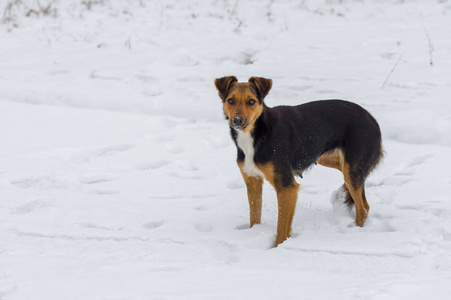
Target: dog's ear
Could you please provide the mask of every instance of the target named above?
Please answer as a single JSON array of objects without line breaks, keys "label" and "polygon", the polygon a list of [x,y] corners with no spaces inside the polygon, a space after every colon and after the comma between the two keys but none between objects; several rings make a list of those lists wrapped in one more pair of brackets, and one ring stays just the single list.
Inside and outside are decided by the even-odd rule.
[{"label": "dog's ear", "polygon": [[233,83],[238,81],[236,77],[234,76],[228,76],[224,77],[215,79],[215,81],[214,82],[219,94],[220,97],[224,102],[227,95],[229,90]]},{"label": "dog's ear", "polygon": [[273,80],[260,77],[253,77],[249,78],[249,83],[251,83],[255,85],[256,87],[262,100],[266,97],[270,90],[272,86],[272,81]]}]

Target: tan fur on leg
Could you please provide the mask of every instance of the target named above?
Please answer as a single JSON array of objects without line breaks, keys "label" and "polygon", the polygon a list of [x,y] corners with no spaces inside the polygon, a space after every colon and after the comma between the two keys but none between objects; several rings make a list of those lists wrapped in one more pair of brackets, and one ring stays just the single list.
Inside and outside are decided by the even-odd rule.
[{"label": "tan fur on leg", "polygon": [[250,228],[256,224],[261,224],[262,199],[262,192],[263,178],[258,177],[254,177],[248,176],[242,169],[245,163],[238,163],[243,177],[247,187],[247,191],[250,210]]},{"label": "tan fur on leg", "polygon": [[352,180],[350,174],[350,170],[349,166],[345,163],[343,167],[343,171],[345,183],[355,204],[355,210],[356,214],[355,223],[358,226],[363,227],[368,215],[369,210],[369,206],[365,198],[364,202],[364,195],[363,186],[357,187]]},{"label": "tan fur on leg", "polygon": [[277,190],[278,208],[278,219],[277,232],[276,247],[284,241],[291,236],[292,223],[295,211],[299,186],[294,180],[293,186],[281,188]]}]

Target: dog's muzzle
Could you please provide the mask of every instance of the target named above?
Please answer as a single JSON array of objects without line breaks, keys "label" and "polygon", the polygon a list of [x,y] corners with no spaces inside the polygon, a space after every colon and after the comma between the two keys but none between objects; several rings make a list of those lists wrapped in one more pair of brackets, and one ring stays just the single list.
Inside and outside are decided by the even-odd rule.
[{"label": "dog's muzzle", "polygon": [[244,118],[239,116],[235,117],[233,119],[233,125],[236,127],[243,127],[244,125]]}]

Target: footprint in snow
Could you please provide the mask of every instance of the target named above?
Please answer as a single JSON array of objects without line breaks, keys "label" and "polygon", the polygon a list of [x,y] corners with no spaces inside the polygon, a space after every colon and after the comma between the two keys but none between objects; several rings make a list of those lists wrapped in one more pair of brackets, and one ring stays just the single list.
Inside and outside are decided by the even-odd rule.
[{"label": "footprint in snow", "polygon": [[93,194],[101,196],[106,196],[111,195],[120,194],[120,191],[104,189],[98,189],[94,190],[89,191]]},{"label": "footprint in snow", "polygon": [[101,226],[95,225],[97,224],[89,223],[76,223],[73,225],[81,228],[92,229],[98,229],[110,231],[119,231],[123,229],[121,228],[112,228]]},{"label": "footprint in snow", "polygon": [[43,175],[45,176],[29,176],[13,180],[10,183],[15,186],[25,189],[36,188],[42,190],[62,190],[70,188],[67,182],[49,176]]},{"label": "footprint in snow", "polygon": [[181,179],[188,179],[197,180],[201,180],[205,178],[205,176],[201,174],[190,174],[192,173],[187,174],[185,171],[185,173],[175,172],[169,172],[171,173],[166,173],[170,176]]},{"label": "footprint in snow", "polygon": [[445,241],[451,241],[451,229],[449,228],[438,228],[437,231],[438,235],[442,237]]},{"label": "footprint in snow", "polygon": [[415,174],[420,166],[424,164],[427,160],[433,157],[433,155],[429,154],[424,154],[426,155],[422,155],[412,158],[410,162],[402,169],[398,171],[393,175],[398,176],[405,176],[409,177]]},{"label": "footprint in snow", "polygon": [[111,176],[107,174],[86,174],[88,175],[84,175],[80,178],[80,182],[84,184],[96,184],[108,182],[113,180],[114,178]]},{"label": "footprint in snow", "polygon": [[[206,211],[213,208],[217,207],[217,203],[212,202],[208,201],[209,202],[202,203],[202,204],[195,207],[194,209],[200,212]],[[198,199],[201,197],[195,195],[189,198]],[[213,197],[215,196],[210,196]],[[205,198],[207,198],[206,196]]]},{"label": "footprint in snow", "polygon": [[222,261],[229,265],[237,263],[241,261],[240,253],[237,245],[233,243],[225,242],[226,241],[208,239],[200,242],[205,246],[204,249],[209,249],[215,259]]},{"label": "footprint in snow", "polygon": [[174,154],[179,154],[184,152],[185,150],[184,148],[178,145],[169,145],[165,147],[166,151],[167,151]]},{"label": "footprint in snow", "polygon": [[249,224],[242,224],[237,226],[233,229],[238,230],[244,230],[249,229],[251,228]]},{"label": "footprint in snow", "polygon": [[161,220],[157,221],[152,221],[144,223],[142,226],[143,227],[147,229],[155,229],[160,227],[165,224],[164,220]]},{"label": "footprint in snow", "polygon": [[134,168],[137,170],[140,170],[145,171],[151,169],[157,169],[165,166],[169,164],[170,162],[170,161],[162,159],[163,160],[158,160],[147,163],[140,164],[135,166]]},{"label": "footprint in snow", "polygon": [[213,231],[213,228],[211,224],[205,223],[196,223],[195,226],[195,228],[197,231],[207,233]]},{"label": "footprint in snow", "polygon": [[111,156],[124,152],[134,147],[134,145],[128,144],[117,144],[119,145],[114,145],[100,148],[92,150],[89,150],[83,151],[74,157],[75,161],[80,161],[85,163],[89,162],[94,158],[99,158]]},{"label": "footprint in snow", "polygon": [[229,180],[226,186],[229,189],[235,190],[244,188],[244,184],[242,180],[235,179],[237,180]]},{"label": "footprint in snow", "polygon": [[55,200],[45,199],[37,199],[29,202],[25,204],[12,209],[12,213],[15,214],[26,214],[30,213],[47,208],[56,206],[55,205]]},{"label": "footprint in snow", "polygon": [[184,161],[179,164],[180,168],[184,171],[198,171],[199,169],[196,164],[191,161]]},{"label": "footprint in snow", "polygon": [[400,176],[411,176],[415,174],[413,173],[415,173],[413,169],[409,168],[410,169],[406,169],[398,171],[393,175]]},{"label": "footprint in snow", "polygon": [[176,135],[167,134],[163,134],[165,135],[159,135],[154,138],[154,141],[158,143],[163,143],[167,142],[174,141],[176,137],[174,136]]},{"label": "footprint in snow", "polygon": [[394,224],[396,224],[396,220],[393,216],[376,213],[373,213],[367,222],[368,222],[368,227],[365,223],[365,227],[369,228],[370,231],[377,232],[396,232],[397,230]]},{"label": "footprint in snow", "polygon": [[109,156],[117,154],[128,150],[134,147],[134,145],[128,144],[117,144],[119,145],[115,145],[104,147],[94,151],[94,154],[98,156]]},{"label": "footprint in snow", "polygon": [[426,155],[421,155],[414,158],[413,158],[408,166],[411,167],[415,167],[421,165],[429,159],[433,157],[433,155],[431,154],[424,154]]}]

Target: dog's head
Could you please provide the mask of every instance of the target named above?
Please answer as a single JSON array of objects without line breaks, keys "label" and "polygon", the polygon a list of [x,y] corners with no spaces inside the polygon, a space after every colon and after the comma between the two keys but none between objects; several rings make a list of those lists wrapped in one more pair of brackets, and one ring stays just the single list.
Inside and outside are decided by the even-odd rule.
[{"label": "dog's head", "polygon": [[229,122],[230,126],[236,130],[241,130],[245,132],[253,128],[253,124],[263,112],[264,105],[263,101],[271,88],[272,84],[272,80],[259,77],[251,77],[247,83],[238,83],[236,76],[229,76],[216,79],[215,84],[219,94],[219,97],[222,99],[224,112]]}]

